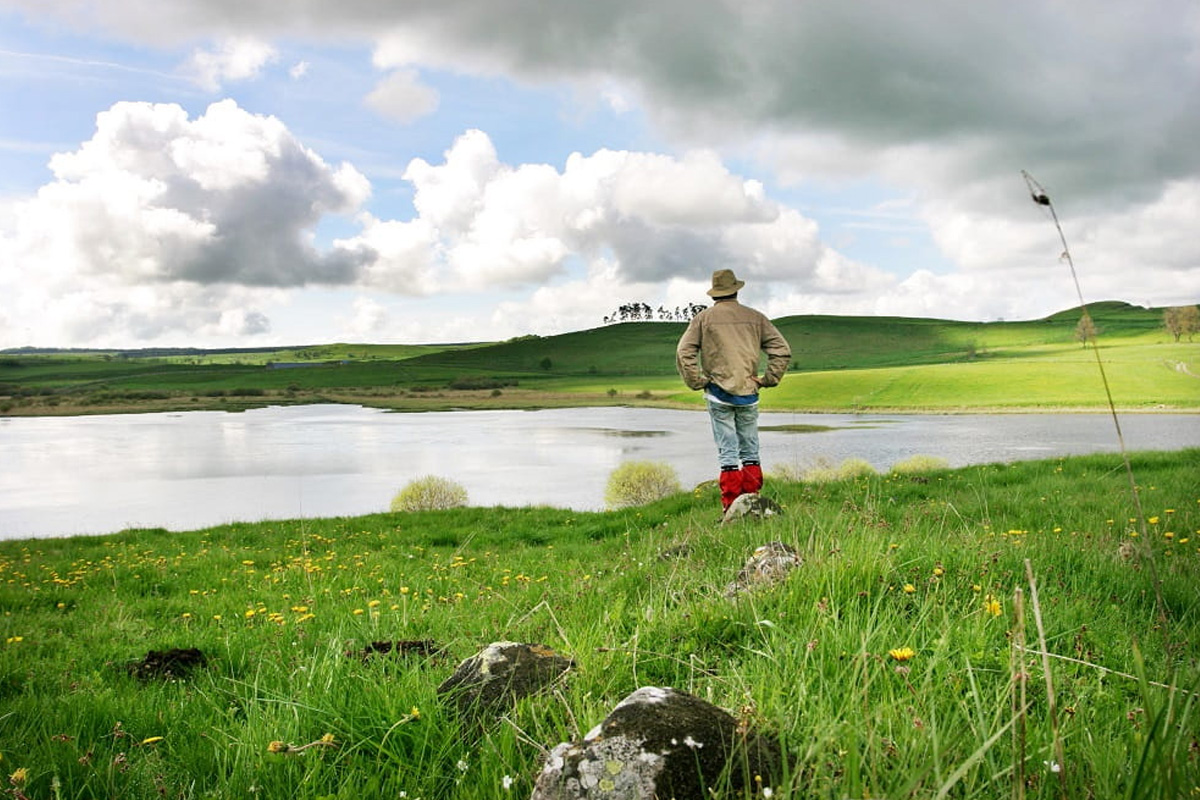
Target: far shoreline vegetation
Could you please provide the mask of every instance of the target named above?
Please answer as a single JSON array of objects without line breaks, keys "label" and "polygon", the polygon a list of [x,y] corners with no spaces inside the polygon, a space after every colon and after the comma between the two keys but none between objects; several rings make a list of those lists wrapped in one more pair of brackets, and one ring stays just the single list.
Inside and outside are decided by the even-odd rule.
[{"label": "far shoreline vegetation", "polygon": [[[674,370],[674,346],[686,322],[633,320],[555,336],[523,336],[501,342],[418,345],[333,344],[280,348],[97,350],[16,349],[0,352],[0,416],[49,416],[206,410],[238,411],[273,405],[344,403],[408,412],[495,409],[532,409],[615,405],[699,409],[700,395],[682,386]],[[1181,314],[1181,308],[1153,309],[1112,301],[1064,311],[1039,320],[987,323],[892,317],[791,316],[775,321],[793,347],[792,365],[782,385],[763,394],[763,411],[854,413],[980,413],[1101,412],[1109,408],[1096,360],[1099,353],[1116,409],[1122,412],[1200,412],[1200,343],[1194,342],[1194,314]]]}]

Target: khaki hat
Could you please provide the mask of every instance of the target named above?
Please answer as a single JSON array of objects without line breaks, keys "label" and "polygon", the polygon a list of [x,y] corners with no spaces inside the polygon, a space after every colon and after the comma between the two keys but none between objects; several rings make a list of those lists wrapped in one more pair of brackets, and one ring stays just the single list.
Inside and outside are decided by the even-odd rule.
[{"label": "khaki hat", "polygon": [[724,269],[713,272],[712,277],[712,288],[706,292],[708,295],[714,298],[726,297],[737,293],[745,284],[746,282],[738,280],[732,270]]}]

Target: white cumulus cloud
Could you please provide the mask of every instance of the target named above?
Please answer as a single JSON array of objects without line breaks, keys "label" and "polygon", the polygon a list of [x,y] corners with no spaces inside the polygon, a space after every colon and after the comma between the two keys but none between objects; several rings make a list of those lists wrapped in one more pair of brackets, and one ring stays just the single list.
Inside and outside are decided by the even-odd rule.
[{"label": "white cumulus cloud", "polygon": [[218,92],[226,82],[250,80],[257,77],[265,66],[278,60],[279,54],[275,47],[268,43],[252,37],[239,36],[222,39],[211,49],[196,48],[182,70],[201,88],[209,92]]},{"label": "white cumulus cloud", "polygon": [[402,123],[407,123],[432,113],[438,109],[439,99],[436,90],[422,83],[415,69],[399,69],[384,77],[375,88],[366,98],[366,104],[375,111],[383,116]]},{"label": "white cumulus cloud", "polygon": [[21,318],[38,314],[42,303],[72,312],[61,316],[60,329],[78,341],[122,331],[142,340],[172,330],[264,332],[270,324],[253,299],[276,287],[352,284],[374,255],[366,245],[320,248],[314,244],[314,228],[326,215],[353,214],[370,195],[367,180],[350,165],[331,166],[295,139],[278,120],[248,113],[231,101],[221,101],[193,120],[177,105],[123,102],[98,115],[95,135],[74,151],[57,154],[49,163],[55,179],[30,198],[13,204],[0,231],[0,288],[15,299],[9,325],[21,328]]}]

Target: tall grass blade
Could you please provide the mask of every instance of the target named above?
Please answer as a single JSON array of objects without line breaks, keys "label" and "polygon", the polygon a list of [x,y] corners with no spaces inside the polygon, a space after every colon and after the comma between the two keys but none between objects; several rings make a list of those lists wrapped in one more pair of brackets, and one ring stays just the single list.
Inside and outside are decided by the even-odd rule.
[{"label": "tall grass blade", "polygon": [[[1146,542],[1147,530],[1146,517],[1142,508],[1139,491],[1127,450],[1108,379],[1099,350],[1098,336],[1089,336],[1090,340],[1110,413],[1114,426],[1143,542]],[[1034,202],[1048,209],[1063,247],[1061,258],[1067,262],[1083,315],[1090,316],[1068,245],[1053,203],[1043,187],[1026,171],[1021,171]],[[1165,618],[1166,608],[1162,595],[1161,583],[1152,550],[1143,545],[1143,558],[1149,566],[1161,618]]]},{"label": "tall grass blade", "polygon": [[[1046,685],[1048,710],[1051,724],[1055,757],[1057,768],[1054,772],[1058,775],[1061,797],[1067,798],[1065,754],[1059,725],[1055,690],[1049,658],[1043,655],[1042,664]],[[1030,591],[1030,597],[1037,629],[1040,649],[1043,653],[1047,652],[1045,631],[1041,613],[1037,587],[1030,560],[1026,559],[1024,563]]]},{"label": "tall grass blade", "polygon": [[1028,708],[1026,686],[1028,677],[1024,668],[1025,641],[1024,596],[1022,589],[1018,586],[1014,591],[1014,605],[1013,646],[1010,651],[1012,692],[1011,696],[1014,761],[1012,794],[1013,800],[1024,800],[1025,794],[1026,734],[1026,714]]}]

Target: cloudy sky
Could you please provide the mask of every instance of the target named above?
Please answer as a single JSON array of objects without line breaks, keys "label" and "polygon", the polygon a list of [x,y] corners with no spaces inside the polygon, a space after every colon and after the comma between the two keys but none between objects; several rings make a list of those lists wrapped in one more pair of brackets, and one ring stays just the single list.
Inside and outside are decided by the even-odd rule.
[{"label": "cloudy sky", "polygon": [[489,340],[593,328],[622,303],[637,301],[670,308],[704,301],[712,270],[729,266],[748,282],[742,298],[773,316],[814,313],[925,316],[972,320],[1033,319],[1078,303],[1049,211],[1030,201],[1022,169],[1044,185],[1062,222],[1086,302],[1115,299],[1152,306],[1200,302],[1200,5],[1192,0],[1008,0],[1004,2],[746,0],[0,0],[0,346],[257,346],[341,341],[417,343]]}]

